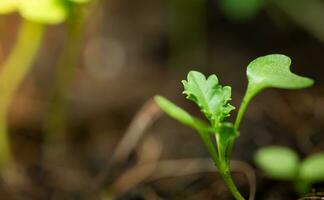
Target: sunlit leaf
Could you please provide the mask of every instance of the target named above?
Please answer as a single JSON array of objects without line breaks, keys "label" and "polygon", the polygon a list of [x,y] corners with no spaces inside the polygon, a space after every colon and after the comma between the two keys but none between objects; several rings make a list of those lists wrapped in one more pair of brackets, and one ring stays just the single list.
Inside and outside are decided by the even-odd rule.
[{"label": "sunlit leaf", "polygon": [[17,10],[18,4],[18,0],[0,0],[0,14],[6,14]]},{"label": "sunlit leaf", "polygon": [[68,9],[64,2],[65,1],[57,0],[20,0],[20,14],[25,18],[29,20],[41,23],[50,24],[57,24],[63,22],[67,17],[68,13]]},{"label": "sunlit leaf", "polygon": [[212,75],[207,78],[201,73],[196,71],[190,71],[187,76],[187,80],[183,80],[182,82],[184,86],[184,94],[186,94],[187,99],[191,100],[197,104],[210,122],[214,126],[218,124],[225,119],[234,108],[233,106],[229,104],[229,100],[231,100],[231,87],[227,86],[223,87],[218,84],[218,80],[216,75]]},{"label": "sunlit leaf", "polygon": [[261,168],[265,174],[272,178],[276,179],[285,180],[292,180],[296,178],[298,171],[299,160],[298,156],[294,151],[290,149],[285,147],[275,146],[268,146],[270,147],[265,147],[257,151],[255,155],[255,161],[259,168]]},{"label": "sunlit leaf", "polygon": [[310,156],[307,158],[301,163],[299,177],[300,178],[306,181],[313,182],[319,182],[323,181],[324,183],[324,155],[322,152],[321,154],[317,154]]}]

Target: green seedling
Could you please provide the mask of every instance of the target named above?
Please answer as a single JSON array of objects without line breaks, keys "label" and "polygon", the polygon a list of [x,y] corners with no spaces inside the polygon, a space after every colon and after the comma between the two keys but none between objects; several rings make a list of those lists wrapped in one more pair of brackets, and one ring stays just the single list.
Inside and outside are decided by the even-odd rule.
[{"label": "green seedling", "polygon": [[10,104],[16,91],[21,84],[27,74],[30,70],[33,62],[36,57],[40,47],[45,30],[46,25],[58,24],[64,22],[68,16],[71,7],[76,3],[85,3],[91,0],[0,0],[0,14],[8,14],[14,12],[18,12],[22,17],[21,27],[17,37],[17,40],[9,56],[2,65],[0,73],[0,170],[7,168],[13,163],[8,138],[7,129],[7,115]]},{"label": "green seedling", "polygon": [[[247,107],[252,98],[261,91],[267,88],[299,89],[309,87],[313,85],[313,80],[295,74],[290,71],[290,66],[291,62],[290,58],[284,55],[275,54],[257,58],[248,65],[247,69],[248,85],[247,90],[241,104],[238,114],[234,123],[226,121],[234,107],[229,102],[231,99],[231,87],[227,86],[221,86],[216,75],[210,75],[207,79],[202,73],[195,71],[188,72],[187,80],[182,81],[186,98],[196,103],[207,119],[208,123],[195,117],[165,98],[161,96],[157,96],[154,98],[163,111],[173,118],[186,125],[194,129],[198,132],[218,170],[224,180],[230,191],[237,200],[242,200],[244,199],[238,190],[231,176],[230,169],[230,157],[234,141],[239,135],[238,129]],[[216,146],[212,140],[213,136],[216,141]]]},{"label": "green seedling", "polygon": [[300,160],[298,154],[294,151],[289,148],[280,146],[270,146],[259,149],[255,155],[255,162],[260,169],[269,177],[276,180],[293,181],[296,186],[296,190],[300,193],[304,193],[309,192],[309,189],[312,184],[324,181],[324,153],[318,153],[307,157],[303,160]]}]

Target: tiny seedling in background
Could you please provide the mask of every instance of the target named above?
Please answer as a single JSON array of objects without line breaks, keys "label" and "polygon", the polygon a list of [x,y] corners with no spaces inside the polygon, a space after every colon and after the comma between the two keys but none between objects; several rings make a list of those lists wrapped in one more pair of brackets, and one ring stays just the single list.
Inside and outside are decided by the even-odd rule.
[{"label": "tiny seedling in background", "polygon": [[0,0],[0,14],[7,14],[17,12],[22,16],[22,20],[16,42],[10,54],[2,65],[0,73],[0,153],[0,171],[8,168],[12,168],[13,162],[10,147],[10,143],[8,139],[7,116],[8,110],[16,91],[31,68],[32,64],[36,57],[41,45],[45,30],[47,25],[54,25],[59,24],[65,21],[69,15],[70,10],[73,5],[77,3],[84,3],[92,1],[90,0]]},{"label": "tiny seedling in background", "polygon": [[[252,98],[264,89],[269,88],[298,89],[306,88],[313,85],[313,80],[295,74],[290,71],[290,66],[291,62],[290,58],[284,55],[274,54],[260,57],[251,62],[247,67],[248,87],[234,123],[226,121],[234,107],[229,104],[231,97],[231,87],[227,86],[221,86],[216,75],[210,75],[207,79],[202,73],[195,71],[188,72],[187,80],[182,81],[186,98],[196,103],[209,122],[207,123],[191,115],[187,112],[162,96],[156,96],[155,99],[158,105],[170,116],[182,123],[194,129],[198,132],[218,170],[232,194],[236,199],[240,200],[244,199],[238,190],[231,176],[230,169],[230,157],[234,141],[239,135],[238,129],[247,107]],[[212,140],[213,136],[216,141],[216,147]]]},{"label": "tiny seedling in background", "polygon": [[309,192],[310,185],[319,182],[324,181],[324,153],[318,153],[307,157],[303,160],[300,160],[298,154],[294,151],[289,148],[280,146],[267,146],[269,147],[264,147],[258,150],[255,155],[255,162],[260,169],[269,177],[273,179],[280,180],[291,181],[295,182],[296,190],[300,193],[304,193]]}]

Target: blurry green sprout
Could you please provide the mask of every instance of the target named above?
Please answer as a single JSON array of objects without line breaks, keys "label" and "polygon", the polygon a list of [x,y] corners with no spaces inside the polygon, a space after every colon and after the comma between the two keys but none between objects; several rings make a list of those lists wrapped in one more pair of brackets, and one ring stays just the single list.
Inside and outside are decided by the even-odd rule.
[{"label": "blurry green sprout", "polygon": [[[238,129],[244,114],[249,103],[254,96],[266,88],[299,89],[309,87],[313,85],[313,80],[296,75],[290,71],[290,66],[291,62],[290,58],[284,55],[275,54],[257,58],[248,65],[247,69],[248,85],[247,90],[241,104],[238,114],[234,123],[226,121],[234,107],[229,104],[231,97],[231,87],[227,86],[221,86],[216,75],[211,75],[207,78],[201,73],[197,71],[191,71],[188,73],[187,80],[182,81],[186,98],[196,103],[207,119],[208,123],[201,120],[191,115],[187,112],[162,96],[156,96],[155,99],[158,105],[170,116],[182,123],[196,130],[203,141],[211,157],[229,189],[235,198],[240,200],[244,199],[238,190],[232,179],[230,172],[230,157],[234,141],[239,135]],[[213,136],[216,141],[216,147],[212,140]]]},{"label": "blurry green sprout", "polygon": [[[297,186],[304,185],[304,188],[309,188],[309,185],[320,182],[324,182],[324,153],[320,153],[308,156],[308,157],[301,161],[299,158],[298,154],[294,151],[286,147],[276,146],[270,146],[259,149],[255,155],[255,162],[259,167],[268,177],[279,180],[295,181]],[[299,191],[302,192],[308,192],[306,191]]]},{"label": "blurry green sprout", "polygon": [[17,11],[24,18],[28,20],[40,23],[49,24],[55,24],[62,23],[67,18],[69,6],[70,3],[85,3],[91,0],[0,0],[0,14],[5,14]]}]

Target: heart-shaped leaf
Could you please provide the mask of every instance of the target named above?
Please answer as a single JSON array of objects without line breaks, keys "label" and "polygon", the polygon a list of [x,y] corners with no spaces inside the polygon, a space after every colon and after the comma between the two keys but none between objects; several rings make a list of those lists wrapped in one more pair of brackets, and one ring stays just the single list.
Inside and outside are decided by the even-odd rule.
[{"label": "heart-shaped leaf", "polygon": [[311,182],[311,183],[324,181],[324,154],[322,153],[318,153],[320,154],[317,154],[310,156],[304,160],[301,164],[299,172],[299,178],[300,178],[305,181]]},{"label": "heart-shaped leaf", "polygon": [[293,73],[290,70],[291,59],[285,55],[277,54],[273,54],[257,58],[250,63],[247,68],[247,75],[249,83],[246,93],[240,107],[235,123],[235,127],[237,130],[239,126],[247,107],[252,98],[261,91],[266,88],[271,88],[294,89],[300,89],[309,87],[313,85],[314,81],[309,78],[300,76]]},{"label": "heart-shaped leaf", "polygon": [[312,86],[313,84],[313,80],[309,78],[303,77],[295,74],[290,71],[291,59],[285,55],[277,54],[272,54],[274,55],[269,55],[257,58],[250,63],[247,68],[247,76],[250,84],[257,85],[257,88],[261,89],[270,87],[286,89],[300,89]]},{"label": "heart-shaped leaf", "polygon": [[214,126],[216,126],[227,117],[229,116],[229,113],[235,108],[229,104],[229,100],[231,100],[231,87],[227,86],[223,87],[218,84],[218,80],[216,75],[212,75],[207,78],[201,73],[196,71],[190,71],[187,76],[187,80],[183,80],[182,82],[184,86],[184,93],[187,99],[191,100],[197,104],[210,122]]},{"label": "heart-shaped leaf", "polygon": [[255,161],[258,166],[265,172],[265,174],[272,178],[282,180],[294,180],[296,177],[298,173],[298,169],[299,161],[298,155],[292,150],[288,148],[284,147],[276,146],[268,146],[270,147],[265,147],[257,151],[255,155]]}]

